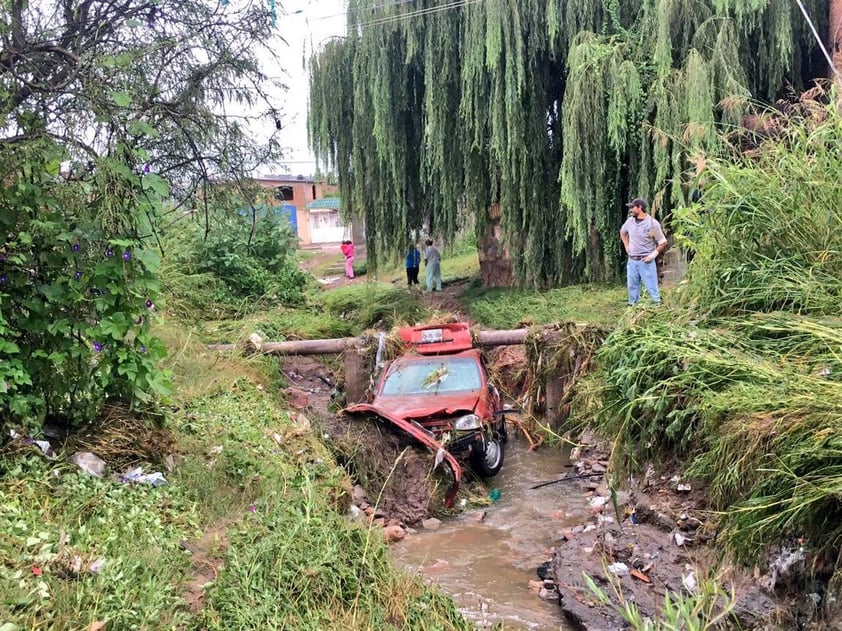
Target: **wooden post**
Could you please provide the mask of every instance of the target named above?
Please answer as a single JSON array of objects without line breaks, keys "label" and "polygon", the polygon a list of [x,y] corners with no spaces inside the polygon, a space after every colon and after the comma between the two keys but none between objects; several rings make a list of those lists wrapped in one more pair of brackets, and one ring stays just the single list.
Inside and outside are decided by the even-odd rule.
[{"label": "wooden post", "polygon": [[346,349],[343,353],[346,402],[348,406],[358,403],[365,402],[366,396],[370,383],[370,368],[367,360],[371,350],[368,346],[358,345]]},{"label": "wooden post", "polygon": [[[298,340],[279,342],[262,342],[258,345],[251,341],[247,343],[244,350],[248,353],[259,352],[265,354],[293,355],[339,354],[362,343],[363,338],[350,338],[342,338],[307,340]],[[479,331],[476,336],[477,344],[484,347],[491,347],[505,345],[516,345],[524,342],[529,331],[525,328],[510,330],[489,330]],[[213,344],[208,346],[208,350],[220,352],[232,352],[238,349],[235,344]]]},{"label": "wooden post", "polygon": [[[547,380],[545,384],[545,399],[544,420],[549,427],[554,430],[558,429],[562,421],[560,407],[565,393],[566,383],[566,379],[561,375],[555,373],[547,376]],[[557,346],[565,334],[563,331],[547,331],[542,334],[542,344],[545,350]]]}]

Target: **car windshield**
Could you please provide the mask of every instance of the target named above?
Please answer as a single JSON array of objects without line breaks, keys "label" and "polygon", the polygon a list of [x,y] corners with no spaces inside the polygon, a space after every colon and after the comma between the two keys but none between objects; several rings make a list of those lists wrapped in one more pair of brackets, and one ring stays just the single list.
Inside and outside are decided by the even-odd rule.
[{"label": "car windshield", "polygon": [[381,391],[381,395],[411,395],[469,391],[479,390],[483,384],[477,360],[470,358],[447,358],[437,357],[402,363],[389,373]]}]

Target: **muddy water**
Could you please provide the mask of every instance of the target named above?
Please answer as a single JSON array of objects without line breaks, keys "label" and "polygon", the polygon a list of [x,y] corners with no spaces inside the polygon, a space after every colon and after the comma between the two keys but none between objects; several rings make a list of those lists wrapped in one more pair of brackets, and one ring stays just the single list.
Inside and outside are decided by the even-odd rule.
[{"label": "muddy water", "polygon": [[584,523],[587,511],[587,502],[580,482],[568,482],[531,490],[536,484],[561,477],[568,471],[566,455],[557,450],[545,448],[530,453],[526,441],[510,438],[502,471],[487,483],[489,489],[498,488],[501,496],[494,505],[484,509],[470,509],[458,517],[444,521],[437,531],[420,530],[392,548],[397,559],[412,570],[420,572],[426,579],[437,584],[453,598],[460,610],[481,629],[489,629],[500,622],[505,630],[569,630],[557,603],[542,601],[529,587],[529,580],[537,580],[536,567],[550,558],[550,550],[563,529]]}]

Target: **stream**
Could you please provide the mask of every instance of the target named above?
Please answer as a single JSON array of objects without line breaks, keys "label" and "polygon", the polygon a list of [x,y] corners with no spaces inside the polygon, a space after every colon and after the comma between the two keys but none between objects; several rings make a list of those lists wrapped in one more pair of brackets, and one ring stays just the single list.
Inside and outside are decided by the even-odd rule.
[{"label": "stream", "polygon": [[529,488],[543,482],[563,477],[569,471],[567,453],[544,446],[535,452],[529,451],[527,441],[511,432],[506,448],[505,460],[501,473],[486,482],[489,490],[496,488],[500,491],[499,501],[486,508],[473,508],[454,518],[443,520],[438,530],[422,530],[392,547],[395,558],[411,570],[417,572],[451,596],[464,615],[480,629],[490,629],[499,623],[505,630],[570,630],[557,603],[544,601],[529,587],[529,582],[538,580],[536,567],[551,557],[551,550],[561,530],[583,523],[587,516],[587,499],[583,495],[582,483],[577,481],[554,484],[533,491]]}]

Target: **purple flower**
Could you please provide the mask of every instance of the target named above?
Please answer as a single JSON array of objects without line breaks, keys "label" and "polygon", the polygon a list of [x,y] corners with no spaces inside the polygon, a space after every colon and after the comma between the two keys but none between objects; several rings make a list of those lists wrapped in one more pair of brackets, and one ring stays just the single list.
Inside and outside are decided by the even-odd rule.
[{"label": "purple flower", "polygon": [[108,248],[106,251],[106,256],[109,257],[113,257],[114,255],[114,251],[112,248]]},{"label": "purple flower", "polygon": [[145,303],[146,307],[149,309],[153,308],[154,307],[154,303],[149,299],[147,299]]},{"label": "purple flower", "polygon": [[141,345],[140,350],[141,353],[146,353],[147,351],[147,349],[145,345]]},{"label": "purple flower", "polygon": [[4,284],[3,285],[7,284],[8,280],[7,276],[4,274],[5,275],[0,275],[0,284]]},{"label": "purple flower", "polygon": [[142,316],[139,316],[134,322],[135,324],[140,325],[142,324],[143,320]]},{"label": "purple flower", "polygon": [[150,172],[150,166],[149,164],[145,164],[144,166],[143,173],[145,174],[149,174]]},{"label": "purple flower", "polygon": [[83,274],[82,271],[78,270],[77,269],[74,275],[74,276],[76,280],[80,280],[81,279]]},{"label": "purple flower", "polygon": [[81,248],[79,243],[74,243],[72,246],[72,251],[75,252],[79,252]]},{"label": "purple flower", "polygon": [[250,504],[248,508],[248,509],[250,513],[254,513],[256,512],[256,508],[255,504]]},{"label": "purple flower", "polygon": [[102,344],[98,342],[94,342],[93,345],[94,350],[96,353],[100,353],[103,349],[103,344]]},{"label": "purple flower", "polygon": [[125,261],[129,261],[132,257],[131,253],[128,251],[124,251],[122,255],[122,257]]}]

